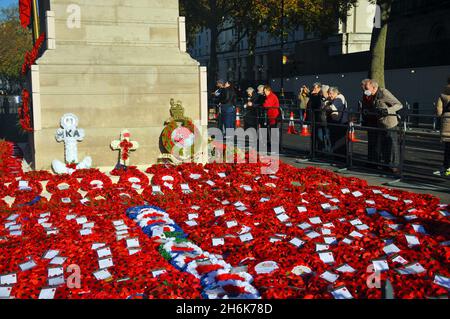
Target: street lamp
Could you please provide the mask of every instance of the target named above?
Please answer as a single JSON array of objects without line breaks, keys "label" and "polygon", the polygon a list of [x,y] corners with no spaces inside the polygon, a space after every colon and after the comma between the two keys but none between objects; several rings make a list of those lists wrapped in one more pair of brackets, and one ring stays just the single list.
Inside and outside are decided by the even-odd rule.
[{"label": "street lamp", "polygon": [[238,84],[240,87],[241,77],[241,67],[240,48],[241,50],[240,46],[241,40],[240,42],[241,32],[239,24],[237,27],[237,74]]},{"label": "street lamp", "polygon": [[39,28],[39,22],[38,9],[37,0],[33,0],[32,4],[33,22],[33,29],[34,41],[37,41],[40,35]]}]

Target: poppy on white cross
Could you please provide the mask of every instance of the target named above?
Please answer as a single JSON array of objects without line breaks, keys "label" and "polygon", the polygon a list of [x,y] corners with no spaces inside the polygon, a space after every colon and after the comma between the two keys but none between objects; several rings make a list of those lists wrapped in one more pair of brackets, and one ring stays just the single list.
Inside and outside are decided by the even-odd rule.
[{"label": "poppy on white cross", "polygon": [[130,151],[136,151],[139,147],[139,143],[135,141],[130,141],[131,135],[129,131],[127,130],[123,130],[120,135],[120,140],[115,140],[111,142],[111,149],[117,151],[119,151],[119,163],[124,166],[129,166]]}]

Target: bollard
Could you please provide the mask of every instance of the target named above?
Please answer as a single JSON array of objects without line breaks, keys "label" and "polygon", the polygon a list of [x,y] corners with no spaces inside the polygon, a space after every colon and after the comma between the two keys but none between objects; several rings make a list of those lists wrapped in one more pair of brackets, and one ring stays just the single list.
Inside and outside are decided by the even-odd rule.
[{"label": "bollard", "polygon": [[291,134],[296,135],[297,133],[295,126],[294,119],[294,113],[292,112],[291,111],[290,116],[288,131],[288,134]]},{"label": "bollard", "polygon": [[236,109],[236,119],[235,126],[236,128],[240,128],[241,126],[240,114],[240,110],[238,106]]}]

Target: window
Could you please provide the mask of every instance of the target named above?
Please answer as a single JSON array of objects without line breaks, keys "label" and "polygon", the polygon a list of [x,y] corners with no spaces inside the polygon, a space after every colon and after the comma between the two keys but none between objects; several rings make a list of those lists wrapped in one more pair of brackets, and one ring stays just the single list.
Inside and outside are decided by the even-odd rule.
[{"label": "window", "polygon": [[447,32],[444,26],[440,24],[433,26],[430,33],[430,40],[433,41],[441,41],[448,38]]}]

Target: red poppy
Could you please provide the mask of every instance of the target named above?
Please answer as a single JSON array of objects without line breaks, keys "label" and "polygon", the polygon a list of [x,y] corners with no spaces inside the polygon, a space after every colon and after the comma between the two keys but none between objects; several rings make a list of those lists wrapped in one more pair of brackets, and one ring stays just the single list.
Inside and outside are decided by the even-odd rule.
[{"label": "red poppy", "polygon": [[[390,279],[396,298],[428,298],[449,295],[448,291],[437,278],[449,278],[450,249],[448,245],[450,230],[447,205],[441,205],[436,197],[368,186],[363,180],[338,176],[332,172],[316,168],[298,169],[282,163],[278,172],[268,175],[261,174],[262,164],[210,164],[206,165],[186,164],[178,166],[155,165],[147,170],[159,186],[165,176],[173,176],[172,187],[162,187],[164,195],[153,194],[147,175],[133,167],[117,172],[119,180],[116,184],[106,175],[96,170],[80,170],[69,176],[58,176],[42,172],[23,174],[19,160],[12,157],[12,144],[0,142],[0,198],[13,197],[13,206],[0,201],[0,275],[16,273],[18,278],[10,294],[16,298],[38,298],[41,289],[48,286],[48,270],[50,261],[42,257],[48,250],[58,250],[59,256],[67,258],[62,266],[79,265],[81,272],[81,287],[70,289],[64,285],[57,288],[55,298],[76,299],[108,298],[115,299],[143,294],[149,298],[200,298],[203,291],[202,281],[174,267],[161,254],[160,241],[152,240],[124,213],[131,207],[148,204],[163,208],[188,237],[175,245],[171,253],[183,254],[192,250],[183,241],[190,241],[206,252],[222,256],[225,262],[233,267],[241,267],[254,278],[252,284],[263,298],[331,299],[334,289],[345,286],[353,298],[382,298],[382,290],[369,286],[374,274],[370,267],[376,264],[389,266],[378,275],[381,282]],[[225,271],[223,264],[203,263],[208,255],[204,253],[197,255],[191,254],[182,261],[187,264],[198,264],[195,270],[199,274],[218,273],[213,276],[231,296],[247,293],[242,275]],[[97,280],[94,274],[99,268],[97,251],[92,246],[103,242],[110,250],[114,266],[107,268],[111,276],[108,280]],[[164,214],[149,211],[144,217],[149,225],[161,224],[165,233],[174,229],[165,224]],[[129,252],[126,238],[138,238],[139,250]],[[260,263],[272,261],[278,266],[267,270]],[[51,198],[41,197],[44,184],[51,193]],[[181,192],[181,183],[187,183],[193,192]],[[22,271],[20,266],[32,260],[32,269]],[[71,274],[65,270],[66,278]]]}]

